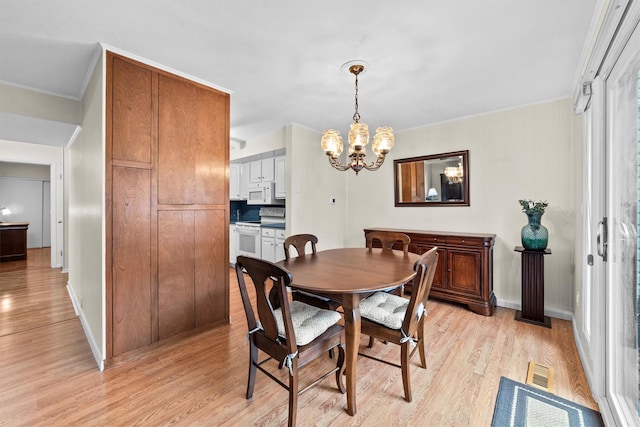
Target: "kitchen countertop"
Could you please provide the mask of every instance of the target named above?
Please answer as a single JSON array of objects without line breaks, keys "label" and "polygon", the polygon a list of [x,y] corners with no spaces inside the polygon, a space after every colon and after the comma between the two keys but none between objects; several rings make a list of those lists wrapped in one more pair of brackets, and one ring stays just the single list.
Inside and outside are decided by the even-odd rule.
[{"label": "kitchen countertop", "polygon": [[268,223],[264,224],[265,223],[261,224],[261,228],[266,228],[281,229],[285,229],[286,227],[287,226],[283,223]]},{"label": "kitchen countertop", "polygon": [[[261,224],[262,229],[263,228],[282,229],[286,229],[286,224],[282,223],[264,223],[266,224]],[[235,225],[236,223],[236,221],[232,221],[231,220],[230,225]],[[239,222],[243,222],[242,220]]]}]

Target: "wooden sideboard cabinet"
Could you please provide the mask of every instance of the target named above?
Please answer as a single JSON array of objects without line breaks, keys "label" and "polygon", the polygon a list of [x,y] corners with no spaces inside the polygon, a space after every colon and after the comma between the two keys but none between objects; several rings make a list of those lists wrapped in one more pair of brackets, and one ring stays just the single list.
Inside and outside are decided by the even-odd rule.
[{"label": "wooden sideboard cabinet", "polygon": [[28,222],[2,222],[0,225],[0,262],[9,261],[26,260],[27,256],[27,232],[29,224]]},{"label": "wooden sideboard cabinet", "polygon": [[[409,251],[418,254],[422,254],[434,247],[438,247],[439,258],[430,294],[432,297],[467,305],[471,311],[487,316],[492,316],[496,300],[493,290],[493,248],[495,241],[495,234],[488,234],[428,231],[385,228],[364,228],[365,240],[367,232],[376,231],[390,231],[406,233],[411,239]],[[401,243],[396,243],[394,249],[402,249]],[[406,291],[411,292],[410,285],[406,285]]]}]

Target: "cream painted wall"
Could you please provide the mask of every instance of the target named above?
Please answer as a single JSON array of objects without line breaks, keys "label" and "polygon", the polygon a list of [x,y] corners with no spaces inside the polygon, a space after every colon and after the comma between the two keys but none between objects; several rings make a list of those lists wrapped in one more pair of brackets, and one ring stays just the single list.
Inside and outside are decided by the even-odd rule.
[{"label": "cream painted wall", "polygon": [[[347,172],[339,172],[331,167],[320,146],[321,133],[292,123],[287,128],[287,172],[287,235],[306,233],[311,233],[318,237],[318,250],[322,250],[341,247],[345,247],[345,241],[347,221]],[[329,204],[330,197],[337,199],[335,204]]]},{"label": "cream painted wall", "polygon": [[[521,211],[518,199],[528,198],[548,200],[550,206],[541,221],[549,230],[549,247],[554,254],[545,257],[545,307],[550,315],[571,319],[574,276],[574,243],[577,225],[575,207],[580,194],[575,192],[575,157],[580,149],[574,123],[578,119],[573,114],[569,98],[458,120],[397,133],[395,145],[381,169],[375,172],[362,171],[357,177],[349,173],[346,246],[364,246],[363,228],[377,226],[431,230],[495,233],[497,237],[494,252],[494,291],[500,305],[519,309],[521,298],[521,266],[519,253],[514,252],[514,247],[520,244],[520,231],[527,218]],[[470,189],[471,205],[467,207],[394,207],[393,176],[393,159],[454,151],[469,150],[470,160]]]},{"label": "cream painted wall", "polygon": [[244,147],[240,149],[234,149],[230,151],[230,160],[232,161],[251,156],[267,152],[285,148],[285,127],[276,131],[245,141]]},{"label": "cream painted wall", "polygon": [[104,54],[97,63],[82,101],[83,107],[83,123],[81,131],[69,149],[69,245],[70,249],[69,282],[76,299],[75,303],[80,315],[81,320],[98,365],[102,368],[106,353],[105,312],[105,178],[104,119],[105,115]]},{"label": "cream painted wall", "polygon": [[0,112],[5,112],[67,123],[78,124],[82,123],[82,107],[79,101],[39,92],[27,89],[0,83]]},{"label": "cream painted wall", "polygon": [[63,166],[63,149],[59,147],[19,142],[0,140],[0,161],[45,165],[49,165],[49,169],[51,186],[51,228],[53,232],[51,243],[51,267],[62,267],[63,263],[63,257],[60,253],[64,246],[64,236],[62,231],[62,227],[58,227],[58,221],[63,221],[63,198],[64,184],[62,176]]},{"label": "cream painted wall", "polygon": [[22,163],[6,162],[0,162],[0,176],[5,177],[30,178],[36,179],[49,180],[50,178],[50,169],[48,165],[38,165]]}]

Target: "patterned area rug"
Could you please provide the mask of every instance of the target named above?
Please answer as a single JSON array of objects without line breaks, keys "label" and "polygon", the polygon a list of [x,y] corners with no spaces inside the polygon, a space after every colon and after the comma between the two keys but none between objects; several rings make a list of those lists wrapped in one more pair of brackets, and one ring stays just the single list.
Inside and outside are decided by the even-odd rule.
[{"label": "patterned area rug", "polygon": [[566,426],[579,427],[604,426],[600,413],[591,409],[527,385],[513,381],[505,377],[501,377],[492,423],[492,427],[517,426],[538,427],[547,426],[562,427]]}]

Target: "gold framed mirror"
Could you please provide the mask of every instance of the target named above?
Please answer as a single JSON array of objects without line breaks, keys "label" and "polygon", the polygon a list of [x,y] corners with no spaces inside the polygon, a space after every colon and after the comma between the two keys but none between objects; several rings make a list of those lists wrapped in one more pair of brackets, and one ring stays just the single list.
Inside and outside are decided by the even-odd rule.
[{"label": "gold framed mirror", "polygon": [[469,154],[468,150],[394,160],[394,179],[395,207],[416,206],[470,206],[469,189]]}]

